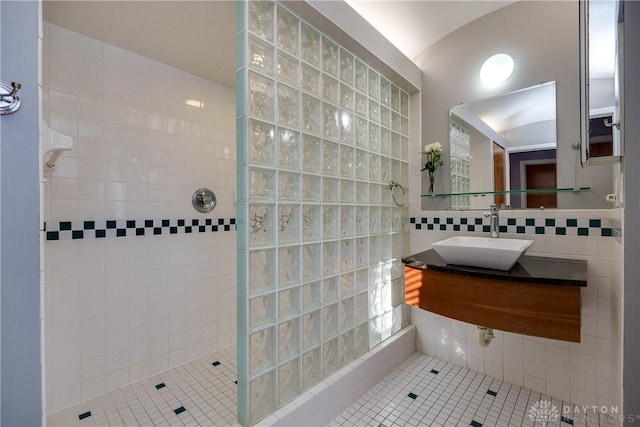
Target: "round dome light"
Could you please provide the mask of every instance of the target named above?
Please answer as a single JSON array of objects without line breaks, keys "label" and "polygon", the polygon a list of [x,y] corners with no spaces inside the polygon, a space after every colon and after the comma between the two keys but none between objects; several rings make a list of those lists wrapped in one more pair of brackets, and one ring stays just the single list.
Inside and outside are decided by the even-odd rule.
[{"label": "round dome light", "polygon": [[492,56],[485,61],[480,70],[480,76],[485,85],[490,86],[495,86],[507,80],[512,74],[514,67],[514,59],[508,54],[501,53]]}]

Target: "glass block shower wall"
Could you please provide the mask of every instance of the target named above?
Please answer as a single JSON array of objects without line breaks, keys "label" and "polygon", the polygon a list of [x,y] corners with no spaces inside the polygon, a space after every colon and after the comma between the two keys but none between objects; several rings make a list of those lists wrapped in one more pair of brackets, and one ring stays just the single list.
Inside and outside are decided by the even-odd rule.
[{"label": "glass block shower wall", "polygon": [[[468,193],[470,190],[470,131],[465,127],[452,120],[450,122],[450,135],[451,183],[451,193]],[[457,195],[451,197],[451,208],[458,210],[471,208],[470,195]]]},{"label": "glass block shower wall", "polygon": [[409,95],[367,64],[292,13],[276,1],[238,2],[238,263],[238,369],[239,421],[244,425],[253,424],[363,354],[408,324],[408,312],[403,316],[404,288],[402,258],[408,246],[408,208],[395,205],[389,184],[392,180],[406,187],[408,180]]}]

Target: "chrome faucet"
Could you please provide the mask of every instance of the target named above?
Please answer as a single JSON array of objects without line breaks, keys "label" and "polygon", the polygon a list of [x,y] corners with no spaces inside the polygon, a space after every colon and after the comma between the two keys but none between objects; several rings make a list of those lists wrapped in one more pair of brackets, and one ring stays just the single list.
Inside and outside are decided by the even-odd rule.
[{"label": "chrome faucet", "polygon": [[491,212],[484,212],[484,216],[490,218],[490,232],[492,238],[499,238],[499,205],[495,204],[490,205]]}]

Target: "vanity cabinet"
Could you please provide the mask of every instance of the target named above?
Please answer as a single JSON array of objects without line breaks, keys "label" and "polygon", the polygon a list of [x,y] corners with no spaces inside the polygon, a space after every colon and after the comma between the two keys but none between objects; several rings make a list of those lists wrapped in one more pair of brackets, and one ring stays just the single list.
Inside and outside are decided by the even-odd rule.
[{"label": "vanity cabinet", "polygon": [[580,289],[587,285],[586,277],[587,271],[586,261],[523,256],[510,271],[503,271],[446,264],[432,249],[405,259],[405,300],[409,304],[443,316],[477,325],[520,334],[580,343],[581,310]]}]

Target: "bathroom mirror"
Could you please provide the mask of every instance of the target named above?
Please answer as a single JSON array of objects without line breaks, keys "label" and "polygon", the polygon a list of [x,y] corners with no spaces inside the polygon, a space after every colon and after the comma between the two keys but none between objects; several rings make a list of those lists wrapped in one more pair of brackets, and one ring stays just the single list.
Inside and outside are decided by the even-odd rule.
[{"label": "bathroom mirror", "polygon": [[450,109],[450,165],[452,193],[488,193],[468,195],[451,195],[451,209],[483,209],[492,203],[518,208],[557,208],[557,192],[529,192],[529,190],[557,189],[556,158],[557,139],[556,124],[556,82],[549,82],[506,94],[455,106]]},{"label": "bathroom mirror", "polygon": [[621,75],[622,69],[618,57],[618,41],[617,36],[623,23],[623,12],[622,3],[617,0],[587,0],[579,3],[580,11],[581,81],[581,158],[583,165],[594,165],[619,162],[623,152],[623,145],[620,136],[620,109]]}]

